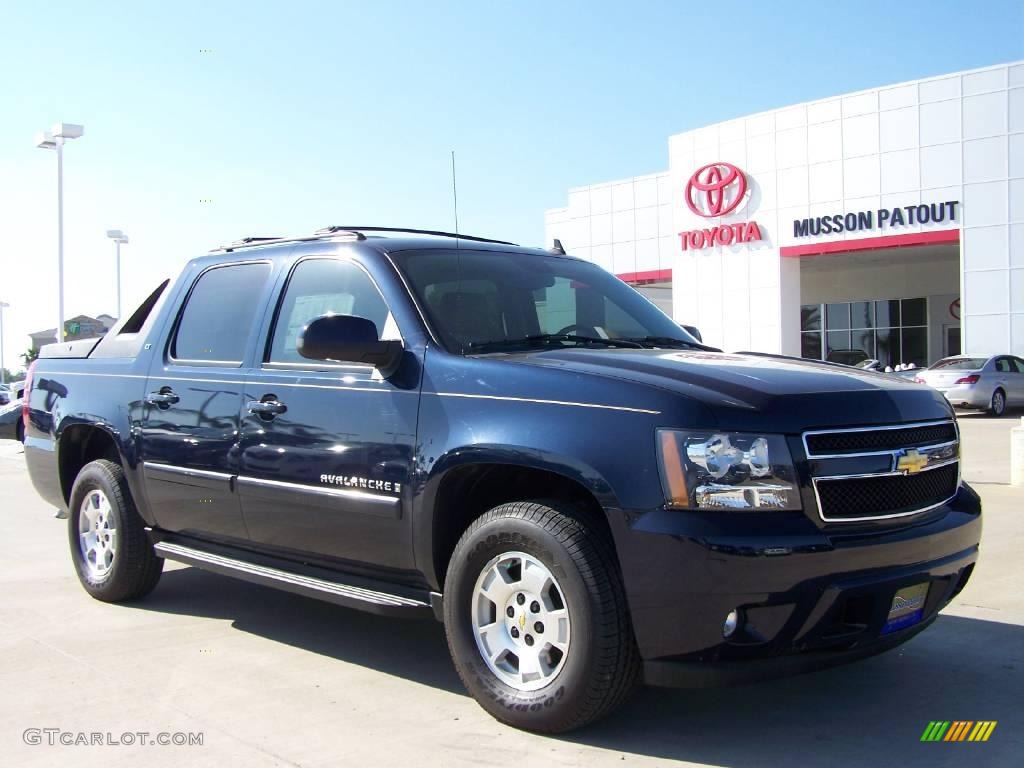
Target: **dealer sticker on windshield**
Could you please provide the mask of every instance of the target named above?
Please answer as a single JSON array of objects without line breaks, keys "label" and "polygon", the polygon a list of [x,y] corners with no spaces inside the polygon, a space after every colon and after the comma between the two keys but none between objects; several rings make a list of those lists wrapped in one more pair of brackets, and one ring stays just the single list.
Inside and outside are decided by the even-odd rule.
[{"label": "dealer sticker on windshield", "polygon": [[903,588],[897,591],[893,599],[886,623],[883,627],[882,634],[888,634],[916,624],[922,619],[928,591],[929,584],[924,583]]}]

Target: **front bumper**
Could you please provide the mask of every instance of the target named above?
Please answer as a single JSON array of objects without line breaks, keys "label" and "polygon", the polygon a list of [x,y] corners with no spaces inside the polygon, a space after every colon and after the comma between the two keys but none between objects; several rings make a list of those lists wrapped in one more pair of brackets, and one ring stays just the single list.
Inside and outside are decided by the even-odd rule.
[{"label": "front bumper", "polygon": [[[980,499],[965,485],[951,502],[922,516],[922,520],[843,529],[842,534],[823,529],[800,513],[696,513],[657,511],[621,517],[615,535],[637,641],[644,661],[646,680],[653,684],[700,686],[738,683],[831,666],[878,653],[900,644],[927,627],[946,604],[966,585],[977,557],[981,528]],[[883,633],[894,596],[898,589],[924,583],[930,585],[919,622],[905,628]],[[743,617],[739,628],[729,639],[722,636],[725,616],[734,609]]]}]

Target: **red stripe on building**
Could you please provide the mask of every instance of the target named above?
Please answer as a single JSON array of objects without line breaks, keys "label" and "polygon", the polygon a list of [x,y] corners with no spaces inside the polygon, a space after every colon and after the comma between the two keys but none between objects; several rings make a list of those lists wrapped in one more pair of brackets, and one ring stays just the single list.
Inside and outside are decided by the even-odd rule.
[{"label": "red stripe on building", "polygon": [[666,269],[664,270],[653,270],[631,273],[626,273],[618,274],[617,277],[624,282],[635,285],[640,284],[645,284],[657,282],[670,282],[672,279],[672,269]]},{"label": "red stripe on building", "polygon": [[794,246],[782,246],[779,254],[783,257],[799,257],[843,253],[890,248],[938,244],[960,243],[960,229],[951,229],[864,238],[858,239],[817,243]]}]

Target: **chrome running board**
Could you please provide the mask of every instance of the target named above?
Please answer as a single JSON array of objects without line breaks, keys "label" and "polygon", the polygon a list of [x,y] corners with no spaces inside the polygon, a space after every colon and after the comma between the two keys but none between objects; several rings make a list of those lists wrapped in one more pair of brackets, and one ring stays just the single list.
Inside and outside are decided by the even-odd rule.
[{"label": "chrome running board", "polygon": [[[154,543],[156,556],[183,563],[216,573],[353,608],[380,614],[413,617],[431,617],[435,615],[434,596],[423,590],[421,599],[415,594],[417,590],[395,586],[396,591],[409,593],[405,595],[369,587],[369,580],[353,577],[351,583],[301,574],[276,567],[264,565],[166,540]],[[336,574],[337,579],[347,578],[342,574]]]}]

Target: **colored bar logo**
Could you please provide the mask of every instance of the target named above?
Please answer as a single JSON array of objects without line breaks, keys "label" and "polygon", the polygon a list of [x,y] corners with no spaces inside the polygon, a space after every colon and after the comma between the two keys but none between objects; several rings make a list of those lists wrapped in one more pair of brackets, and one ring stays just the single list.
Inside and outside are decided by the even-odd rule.
[{"label": "colored bar logo", "polygon": [[928,741],[954,741],[958,742],[969,741],[988,741],[998,721],[931,721],[926,728],[920,740],[923,742]]}]

